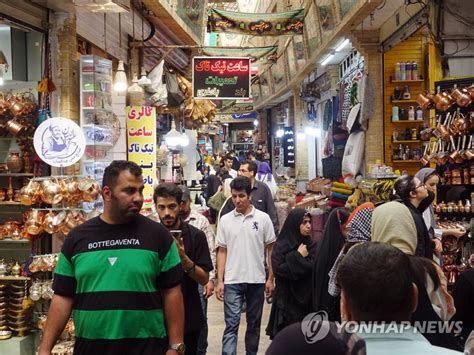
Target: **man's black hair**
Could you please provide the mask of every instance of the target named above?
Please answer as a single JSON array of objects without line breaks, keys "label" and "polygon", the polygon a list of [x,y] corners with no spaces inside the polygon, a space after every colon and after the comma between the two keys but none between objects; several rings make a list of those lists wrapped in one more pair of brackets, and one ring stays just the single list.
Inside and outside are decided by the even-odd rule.
[{"label": "man's black hair", "polygon": [[352,247],[339,265],[337,272],[337,281],[344,295],[349,308],[356,321],[409,321],[414,302],[412,285],[413,279],[410,258],[398,249],[387,244],[372,242],[367,242]]},{"label": "man's black hair", "polygon": [[155,188],[153,196],[153,199],[156,205],[158,197],[161,197],[166,198],[171,197],[175,198],[177,203],[179,204],[182,200],[183,191],[176,185],[172,183],[162,183]]},{"label": "man's black hair", "polygon": [[110,165],[105,168],[102,183],[102,187],[108,186],[109,188],[113,188],[116,184],[118,177],[122,171],[128,171],[136,177],[142,176],[142,170],[140,166],[133,162],[124,160],[115,160],[110,163]]},{"label": "man's black hair", "polygon": [[245,176],[240,176],[238,177],[233,179],[230,184],[231,190],[241,191],[245,191],[250,197],[251,189],[251,183],[249,178]]},{"label": "man's black hair", "polygon": [[245,160],[240,164],[243,165],[248,165],[248,170],[253,172],[254,174],[254,178],[257,174],[258,170],[258,166],[256,162],[249,160]]},{"label": "man's black hair", "polygon": [[232,160],[233,162],[233,156],[229,154],[225,155],[224,160]]}]

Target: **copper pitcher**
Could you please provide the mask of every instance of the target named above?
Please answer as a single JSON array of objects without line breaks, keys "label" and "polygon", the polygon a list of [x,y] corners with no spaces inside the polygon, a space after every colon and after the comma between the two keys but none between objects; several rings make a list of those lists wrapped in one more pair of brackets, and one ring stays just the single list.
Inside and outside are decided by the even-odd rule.
[{"label": "copper pitcher", "polygon": [[453,98],[447,92],[443,91],[435,95],[433,98],[434,101],[437,109],[441,111],[445,111],[451,107],[454,102]]},{"label": "copper pitcher", "polygon": [[18,136],[22,135],[26,132],[26,128],[28,128],[17,120],[19,119],[13,118],[6,123],[6,128],[11,135],[14,136]]},{"label": "copper pitcher", "polygon": [[10,112],[14,117],[18,117],[22,115],[23,110],[24,106],[20,98],[16,97],[17,96],[13,96],[8,100],[10,104],[9,108]]},{"label": "copper pitcher", "polygon": [[469,93],[467,89],[463,89],[455,88],[451,93],[451,95],[456,102],[458,106],[462,107],[466,107],[470,105],[471,101],[472,101]]},{"label": "copper pitcher", "polygon": [[42,192],[41,197],[44,202],[50,204],[56,204],[62,201],[63,197],[62,193],[61,192],[61,186],[57,178],[52,178],[42,182]]},{"label": "copper pitcher", "polygon": [[432,94],[428,92],[423,92],[425,93],[420,93],[417,98],[417,102],[420,107],[424,109],[429,109],[433,107],[434,107],[433,96]]}]

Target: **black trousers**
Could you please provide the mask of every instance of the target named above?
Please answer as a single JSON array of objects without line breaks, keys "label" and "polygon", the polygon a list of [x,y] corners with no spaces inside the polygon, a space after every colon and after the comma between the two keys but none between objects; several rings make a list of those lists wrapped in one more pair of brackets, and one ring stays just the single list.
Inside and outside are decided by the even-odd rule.
[{"label": "black trousers", "polygon": [[196,355],[197,353],[198,343],[200,334],[200,330],[195,332],[191,332],[184,335],[184,341],[186,348],[185,355]]}]

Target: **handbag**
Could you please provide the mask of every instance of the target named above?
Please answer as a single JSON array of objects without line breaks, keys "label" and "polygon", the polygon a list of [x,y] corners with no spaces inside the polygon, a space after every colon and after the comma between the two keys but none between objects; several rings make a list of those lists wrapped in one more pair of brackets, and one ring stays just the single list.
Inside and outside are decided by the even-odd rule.
[{"label": "handbag", "polygon": [[337,179],[341,177],[342,175],[341,171],[342,165],[342,159],[332,155],[330,156],[322,159],[322,162],[323,176],[327,178],[333,179]]}]

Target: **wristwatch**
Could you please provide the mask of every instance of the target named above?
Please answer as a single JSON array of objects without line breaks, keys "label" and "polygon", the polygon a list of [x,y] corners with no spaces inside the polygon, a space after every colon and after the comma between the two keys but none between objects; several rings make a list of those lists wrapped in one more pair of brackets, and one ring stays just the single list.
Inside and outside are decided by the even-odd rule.
[{"label": "wristwatch", "polygon": [[186,273],[190,275],[194,273],[196,268],[196,265],[194,261],[192,267],[188,268],[190,269],[185,270],[185,274]]},{"label": "wristwatch", "polygon": [[175,344],[170,344],[168,349],[174,350],[178,352],[180,354],[185,354],[186,347],[184,343],[177,343]]}]

